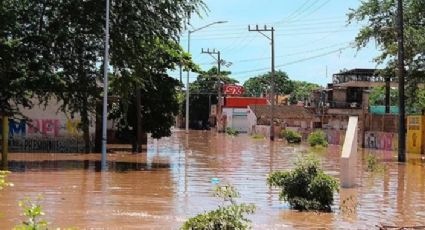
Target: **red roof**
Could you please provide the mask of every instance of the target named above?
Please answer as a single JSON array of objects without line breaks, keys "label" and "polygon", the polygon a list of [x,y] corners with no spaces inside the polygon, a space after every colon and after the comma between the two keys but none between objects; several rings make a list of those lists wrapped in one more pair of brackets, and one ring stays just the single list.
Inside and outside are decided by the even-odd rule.
[{"label": "red roof", "polygon": [[249,104],[250,105],[267,105],[268,103],[267,98],[263,98],[247,97],[226,97],[224,101],[224,107],[237,108],[247,108]]}]

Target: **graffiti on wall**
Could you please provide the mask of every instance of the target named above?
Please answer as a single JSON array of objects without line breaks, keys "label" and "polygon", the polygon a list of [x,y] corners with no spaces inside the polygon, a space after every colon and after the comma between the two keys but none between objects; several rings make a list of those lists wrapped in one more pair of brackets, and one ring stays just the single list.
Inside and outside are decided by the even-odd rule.
[{"label": "graffiti on wall", "polygon": [[58,119],[33,119],[29,121],[23,120],[18,121],[12,120],[9,121],[9,134],[10,138],[19,137],[45,136],[55,137],[64,136],[72,136],[79,135],[78,125],[80,124],[80,120],[74,120],[68,119],[65,121]]},{"label": "graffiti on wall", "polygon": [[365,134],[365,147],[368,148],[379,149],[391,151],[397,150],[398,146],[398,135],[395,133],[381,132],[371,131],[367,131]]},{"label": "graffiti on wall", "polygon": [[[40,119],[22,120],[18,121],[14,120],[9,120],[9,151],[14,152],[84,152],[84,142],[80,134],[82,134],[78,128],[80,121],[68,119],[64,120],[53,118],[48,118],[44,119]],[[1,129],[1,123],[0,125],[0,131]]]}]

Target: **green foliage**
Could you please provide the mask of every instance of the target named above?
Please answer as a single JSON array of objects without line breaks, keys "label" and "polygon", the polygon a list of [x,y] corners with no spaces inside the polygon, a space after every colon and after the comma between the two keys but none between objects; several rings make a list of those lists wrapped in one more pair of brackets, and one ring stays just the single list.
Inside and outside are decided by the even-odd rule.
[{"label": "green foliage", "polygon": [[[258,97],[269,92],[271,83],[271,72],[253,77],[249,79],[244,83],[245,93],[246,96],[253,96]],[[290,94],[294,89],[292,81],[289,78],[286,72],[285,72],[279,70],[275,72],[275,94],[280,95]]]},{"label": "green foliage", "polygon": [[[356,9],[350,11],[348,15],[349,22],[359,22],[363,25],[358,34],[355,41],[358,48],[366,47],[369,42],[373,42],[379,48],[380,54],[373,60],[378,63],[386,65],[385,72],[389,73],[390,76],[394,76],[397,62],[397,53],[398,51],[396,23],[397,1],[391,0],[366,0],[361,2],[360,6]],[[404,34],[405,62],[407,74],[406,80],[407,84],[407,88],[406,93],[408,105],[412,108],[417,100],[418,83],[423,82],[425,75],[423,66],[425,61],[425,37],[422,35],[425,34],[425,1],[421,0],[403,0]]]},{"label": "green foliage", "polygon": [[292,82],[294,90],[293,91],[291,94],[291,96],[290,100],[291,104],[295,104],[299,101],[303,101],[303,102],[309,98],[311,94],[314,90],[319,88],[319,85],[316,84],[303,81],[301,81],[293,80]]},{"label": "green foliage", "polygon": [[381,164],[376,156],[372,154],[368,154],[366,158],[367,167],[367,171],[372,172],[383,172],[385,169],[383,165]]},{"label": "green foliage", "polygon": [[7,181],[6,179],[7,175],[11,172],[5,171],[0,171],[0,190],[4,189],[4,188],[9,186],[13,186],[13,184],[8,182]]},{"label": "green foliage", "polygon": [[229,127],[227,127],[225,131],[226,134],[232,136],[237,136],[239,133],[239,131],[233,128]]},{"label": "green foliage", "polygon": [[260,140],[265,139],[265,136],[261,134],[256,134],[250,137],[254,138],[252,139]]},{"label": "green foliage", "polygon": [[[374,105],[385,105],[385,87],[381,86],[383,87],[374,87],[369,95],[369,104],[373,106]],[[393,105],[398,105],[398,90],[396,89],[390,89],[390,104]]]},{"label": "green foliage", "polygon": [[15,227],[14,230],[47,230],[48,228],[48,224],[46,220],[40,218],[45,215],[40,204],[42,197],[38,196],[35,201],[27,197],[23,200],[19,201],[19,205],[23,210],[24,216],[28,218],[28,220],[22,222],[22,224]]},{"label": "green foliage", "polygon": [[269,185],[281,188],[280,199],[289,202],[290,206],[295,209],[301,211],[306,211],[315,210],[329,212],[334,201],[333,196],[334,192],[338,191],[339,187],[338,181],[331,176],[325,174],[323,170],[320,167],[320,162],[314,157],[310,156],[305,158],[300,158],[295,162],[296,168],[290,171],[282,171],[274,172],[268,176],[267,181]]},{"label": "green foliage", "polygon": [[288,142],[289,143],[300,143],[302,138],[301,134],[295,131],[291,130],[287,129],[289,130],[282,130],[282,132],[280,134],[281,138],[285,138]]},{"label": "green foliage", "polygon": [[314,147],[316,146],[320,146],[324,147],[328,146],[328,144],[327,140],[326,135],[323,131],[319,130],[316,130],[308,135],[308,139],[307,140],[310,145],[310,146]]},{"label": "green foliage", "polygon": [[210,230],[223,229],[234,230],[238,229],[242,230],[251,228],[249,220],[244,216],[247,214],[252,214],[255,210],[255,206],[252,204],[237,204],[234,199],[239,197],[239,194],[234,187],[228,185],[224,186],[219,186],[215,188],[214,196],[221,198],[226,202],[230,202],[230,204],[226,206],[219,206],[218,209],[203,213],[189,219],[185,222],[181,228],[183,230]]}]

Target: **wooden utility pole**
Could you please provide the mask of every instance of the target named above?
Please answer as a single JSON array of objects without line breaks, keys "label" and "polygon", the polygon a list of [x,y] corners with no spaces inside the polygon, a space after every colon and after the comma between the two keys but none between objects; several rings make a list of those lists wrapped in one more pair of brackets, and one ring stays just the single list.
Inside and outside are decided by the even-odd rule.
[{"label": "wooden utility pole", "polygon": [[[275,98],[274,94],[275,90],[275,55],[274,34],[274,27],[269,28],[265,25],[264,28],[259,28],[257,24],[254,30],[250,28],[252,27],[248,26],[248,31],[253,31],[258,32],[271,41],[271,46],[271,84],[270,96],[271,102],[271,110],[270,129],[270,140],[274,142],[274,114]],[[271,36],[270,37],[263,33],[265,32],[271,32]]]},{"label": "wooden utility pole", "polygon": [[397,67],[398,65],[399,88],[399,127],[398,150],[398,162],[406,162],[406,155],[405,148],[406,140],[405,133],[406,135],[405,118],[405,96],[404,89],[405,77],[404,54],[404,32],[403,9],[403,0],[398,0],[397,3],[398,8],[397,13],[397,32],[398,54],[398,60]]},{"label": "wooden utility pole", "polygon": [[[221,78],[221,64],[222,60],[221,59],[221,55],[220,51],[216,51],[214,48],[211,52],[208,48],[207,50],[202,49],[201,52],[203,54],[208,54],[212,56],[217,62],[217,91],[218,99],[217,106],[217,110],[216,114],[217,114],[216,124],[217,128],[217,132],[222,131],[220,130],[221,110],[221,99],[222,95]],[[213,55],[217,55],[217,58],[213,56]]]}]

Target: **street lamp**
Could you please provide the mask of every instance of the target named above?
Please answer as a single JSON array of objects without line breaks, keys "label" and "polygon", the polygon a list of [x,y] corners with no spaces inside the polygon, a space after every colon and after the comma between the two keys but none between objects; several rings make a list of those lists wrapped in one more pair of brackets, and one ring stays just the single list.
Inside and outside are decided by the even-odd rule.
[{"label": "street lamp", "polygon": [[105,30],[105,34],[104,61],[104,86],[103,105],[102,128],[102,145],[101,164],[101,168],[102,170],[106,170],[107,164],[106,165],[107,136],[107,108],[108,86],[108,80],[109,58],[109,15],[110,1],[106,0],[106,13]]},{"label": "street lamp", "polygon": [[[186,125],[186,133],[189,133],[189,84],[190,70],[187,70],[186,92],[186,117],[185,121]],[[187,52],[190,53],[190,38],[191,34],[195,32],[216,24],[228,23],[226,22],[228,21],[217,21],[212,23],[211,23],[193,30],[189,30],[188,33],[188,47]]]}]

